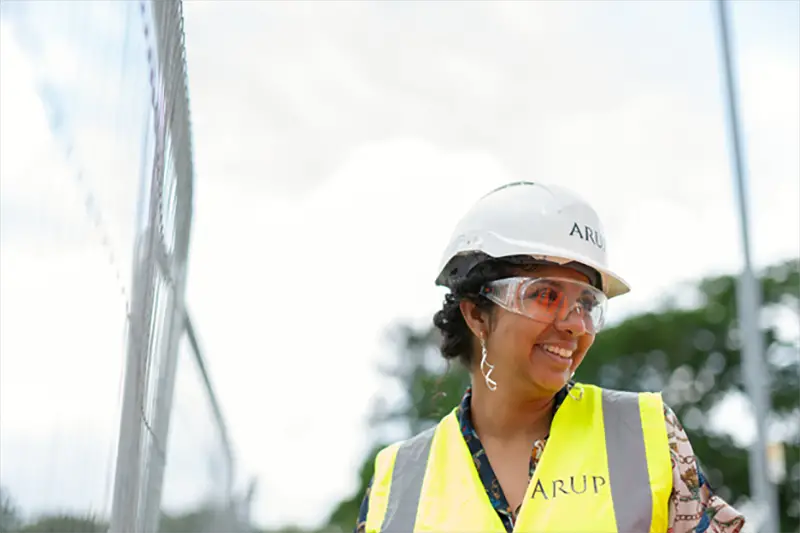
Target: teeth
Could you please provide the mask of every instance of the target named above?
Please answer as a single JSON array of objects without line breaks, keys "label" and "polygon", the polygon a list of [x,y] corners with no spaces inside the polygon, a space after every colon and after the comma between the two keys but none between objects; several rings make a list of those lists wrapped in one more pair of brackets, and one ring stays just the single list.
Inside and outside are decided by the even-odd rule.
[{"label": "teeth", "polygon": [[568,350],[557,346],[549,345],[543,345],[543,349],[548,352],[563,358],[570,358],[573,352],[572,350]]}]

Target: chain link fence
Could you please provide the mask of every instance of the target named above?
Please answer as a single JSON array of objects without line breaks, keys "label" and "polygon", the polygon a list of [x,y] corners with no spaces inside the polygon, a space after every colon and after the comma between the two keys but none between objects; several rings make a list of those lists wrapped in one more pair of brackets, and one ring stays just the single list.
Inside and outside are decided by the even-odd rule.
[{"label": "chain link fence", "polygon": [[64,531],[245,531],[246,513],[236,501],[234,455],[194,328],[186,316],[184,297],[191,226],[193,173],[182,8],[180,1],[106,2],[45,1],[1,4],[2,65],[0,103],[2,254],[0,285],[0,480],[0,530],[48,527]]},{"label": "chain link fence", "polygon": [[193,532],[244,531],[248,521],[236,501],[234,460],[224,418],[213,390],[203,356],[200,340],[191,322],[187,316],[185,333],[180,341],[178,352],[180,371],[176,377],[170,436],[167,453],[167,468],[163,486],[161,532]]}]

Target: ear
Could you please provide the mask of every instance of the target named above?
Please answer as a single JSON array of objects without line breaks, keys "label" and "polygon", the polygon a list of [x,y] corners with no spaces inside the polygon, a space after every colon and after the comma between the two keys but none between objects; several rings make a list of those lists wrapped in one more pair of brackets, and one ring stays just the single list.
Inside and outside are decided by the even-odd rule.
[{"label": "ear", "polygon": [[460,309],[466,323],[469,328],[476,337],[479,338],[486,335],[489,329],[489,317],[487,312],[480,310],[475,303],[466,299],[462,299],[459,304]]}]

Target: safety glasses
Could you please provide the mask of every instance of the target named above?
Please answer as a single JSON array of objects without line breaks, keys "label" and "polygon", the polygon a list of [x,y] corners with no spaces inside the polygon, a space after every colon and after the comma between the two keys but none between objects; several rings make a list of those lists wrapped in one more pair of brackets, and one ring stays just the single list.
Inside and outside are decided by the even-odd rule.
[{"label": "safety glasses", "polygon": [[482,289],[482,294],[491,301],[507,310],[543,323],[551,324],[557,320],[564,321],[573,313],[581,319],[587,333],[596,334],[603,327],[607,306],[607,298],[603,292],[588,284],[573,279],[554,277],[537,278],[523,277],[510,277],[487,283]]}]

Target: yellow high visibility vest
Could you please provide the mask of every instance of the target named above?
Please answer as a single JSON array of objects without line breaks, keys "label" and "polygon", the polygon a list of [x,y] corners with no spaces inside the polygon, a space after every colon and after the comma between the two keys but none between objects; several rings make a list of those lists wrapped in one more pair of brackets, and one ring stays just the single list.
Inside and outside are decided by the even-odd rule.
[{"label": "yellow high visibility vest", "polygon": [[[554,416],[548,441],[532,478],[514,528],[514,532],[547,533],[665,533],[668,527],[668,502],[672,489],[672,470],[661,395],[657,393],[634,393],[614,391],[578,383],[574,392],[566,398]],[[491,504],[463,437],[454,410],[436,426],[408,440],[385,448],[377,455],[366,524],[366,533],[506,533],[501,521]]]}]

